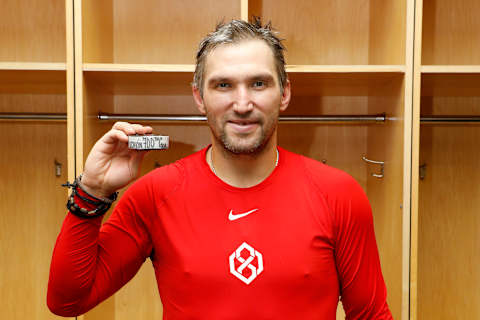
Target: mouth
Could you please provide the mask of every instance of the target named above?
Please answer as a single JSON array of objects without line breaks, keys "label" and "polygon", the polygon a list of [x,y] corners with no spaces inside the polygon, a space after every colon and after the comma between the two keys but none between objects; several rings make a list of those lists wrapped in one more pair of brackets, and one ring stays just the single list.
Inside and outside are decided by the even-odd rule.
[{"label": "mouth", "polygon": [[231,120],[227,121],[227,126],[231,127],[233,130],[239,133],[247,133],[254,130],[259,124],[259,121],[255,120],[240,119],[236,120]]}]

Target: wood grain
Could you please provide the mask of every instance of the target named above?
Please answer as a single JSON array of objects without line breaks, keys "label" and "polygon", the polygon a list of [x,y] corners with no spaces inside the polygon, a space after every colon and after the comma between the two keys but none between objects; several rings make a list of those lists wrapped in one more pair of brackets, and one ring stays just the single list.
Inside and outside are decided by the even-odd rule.
[{"label": "wood grain", "polygon": [[0,112],[7,112],[18,113],[22,112],[29,113],[66,113],[66,71],[12,70],[0,70]]},{"label": "wood grain", "polygon": [[[59,186],[67,180],[67,134],[66,123],[52,122],[1,122],[0,133],[2,137],[0,159],[0,263],[2,270],[0,277],[0,306],[2,318],[7,319],[65,319],[52,315],[46,306],[46,296],[50,262],[56,238],[59,232],[65,213],[66,190]],[[58,178],[55,174],[55,160],[62,164],[62,174]]]},{"label": "wood grain", "polygon": [[0,61],[33,62],[66,62],[66,43],[65,0],[52,0],[47,2],[40,0],[21,1],[15,0],[2,0],[0,3]]},{"label": "wood grain", "polygon": [[412,136],[411,178],[412,176],[411,187],[411,201],[410,238],[410,296],[410,310],[409,315],[410,319],[414,320],[418,319],[418,235],[419,231],[418,226],[418,214],[419,196],[418,192],[419,184],[420,136],[421,82],[422,29],[423,7],[423,0],[419,0],[415,2],[415,28],[414,35],[413,66],[412,126],[411,128]]},{"label": "wood grain", "polygon": [[477,16],[480,11],[480,2],[476,0],[461,0],[457,1],[443,0],[431,0],[423,2],[423,20],[422,65],[480,65],[480,56],[478,53],[480,50],[480,21]]},{"label": "wood grain", "polygon": [[261,16],[266,22],[271,20],[275,28],[280,31],[280,37],[286,39],[284,43],[287,47],[286,58],[288,64],[333,65],[404,64],[405,32],[405,1],[344,0],[338,1],[315,1],[309,0],[291,1],[255,0],[250,2],[249,7],[250,14]]},{"label": "wood grain", "polygon": [[86,26],[84,35],[84,62],[111,63],[142,63],[165,64],[190,64],[194,62],[195,53],[199,42],[206,34],[214,29],[216,24],[222,20],[228,21],[234,18],[239,19],[241,14],[240,1],[236,0],[223,1],[219,2],[214,0],[202,1],[198,0],[185,2],[157,1],[151,0],[143,1],[141,5],[128,0],[111,1],[107,2],[88,0],[83,7],[83,19]]},{"label": "wood grain", "polygon": [[383,275],[387,286],[388,294],[387,300],[394,319],[401,319],[402,315],[403,287],[403,239],[404,235],[403,230],[404,205],[403,201],[404,157],[404,125],[405,85],[403,77],[399,77],[381,86],[371,87],[368,103],[368,113],[377,113],[386,112],[388,118],[393,119],[380,126],[369,126],[366,139],[367,147],[365,154],[367,158],[385,162],[384,178],[380,179],[370,175],[379,171],[377,165],[364,165],[367,172],[367,195],[371,203],[374,217],[375,230],[382,268]]},{"label": "wood grain", "polygon": [[[477,302],[480,298],[478,287],[480,276],[478,265],[480,261],[480,239],[478,231],[480,227],[480,218],[477,211],[480,206],[480,189],[478,185],[480,175],[477,169],[480,158],[478,143],[480,139],[480,125],[422,125],[420,140],[420,165],[426,164],[426,177],[419,181],[418,258],[418,319],[475,319],[480,317],[480,308]],[[423,76],[422,87],[421,110],[422,114],[443,115],[480,115],[479,105],[480,101],[480,74],[476,75],[476,81],[472,83],[472,75],[463,75],[465,79],[461,81],[462,75],[449,75],[440,74]],[[477,86],[477,96],[463,95],[464,91],[462,84],[466,82]],[[456,80],[457,86],[445,92],[429,87]]]}]

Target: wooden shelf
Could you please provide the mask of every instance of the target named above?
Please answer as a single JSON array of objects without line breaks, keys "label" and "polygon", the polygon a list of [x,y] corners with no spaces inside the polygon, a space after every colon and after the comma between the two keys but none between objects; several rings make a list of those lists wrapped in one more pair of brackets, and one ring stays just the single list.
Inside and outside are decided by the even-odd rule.
[{"label": "wooden shelf", "polygon": [[[287,65],[286,69],[288,73],[405,73],[405,65]],[[195,68],[195,64],[129,64],[107,63],[83,63],[83,71],[95,71],[118,72],[194,72]]]},{"label": "wooden shelf", "polygon": [[0,70],[27,70],[36,71],[34,70],[43,71],[66,71],[66,63],[52,63],[30,62],[0,62]]},{"label": "wooden shelf", "polygon": [[286,68],[289,73],[297,72],[298,73],[304,72],[333,73],[405,73],[405,65],[287,65]]},{"label": "wooden shelf", "polygon": [[421,68],[421,73],[475,73],[480,73],[480,65],[423,65]]},{"label": "wooden shelf", "polygon": [[195,65],[191,64],[182,65],[176,64],[120,64],[98,63],[83,63],[83,70],[92,72],[93,71],[116,72],[188,72],[193,73],[195,69]]}]

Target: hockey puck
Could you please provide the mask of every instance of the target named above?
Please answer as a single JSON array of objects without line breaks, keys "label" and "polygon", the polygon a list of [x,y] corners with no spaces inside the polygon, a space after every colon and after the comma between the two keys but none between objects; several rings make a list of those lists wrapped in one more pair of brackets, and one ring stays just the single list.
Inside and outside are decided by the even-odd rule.
[{"label": "hockey puck", "polygon": [[153,135],[133,135],[128,137],[128,148],[136,150],[163,150],[169,148],[169,136]]}]

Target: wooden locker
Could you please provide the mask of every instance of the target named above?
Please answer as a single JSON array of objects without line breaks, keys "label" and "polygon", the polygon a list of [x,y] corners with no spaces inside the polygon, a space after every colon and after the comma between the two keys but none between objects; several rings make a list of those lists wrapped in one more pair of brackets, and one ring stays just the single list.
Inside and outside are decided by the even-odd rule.
[{"label": "wooden locker", "polygon": [[[410,191],[410,132],[413,25],[413,1],[346,0],[338,1],[245,1],[190,1],[187,5],[180,2],[162,1],[144,1],[141,6],[131,1],[121,0],[101,1],[75,0],[76,40],[76,93],[77,121],[77,171],[81,172],[84,161],[94,142],[113,125],[113,121],[98,121],[98,113],[137,115],[179,115],[198,114],[191,95],[190,83],[193,77],[194,57],[199,40],[214,28],[217,22],[234,18],[246,19],[254,14],[272,22],[286,40],[287,71],[292,82],[293,99],[285,115],[348,115],[385,114],[386,119],[383,123],[279,124],[279,144],[287,149],[304,154],[346,171],[355,177],[366,191],[373,207],[376,232],[389,298],[388,302],[396,319],[408,319],[408,299]],[[161,307],[152,266],[147,262],[136,277],[115,295],[85,315],[83,319],[126,319],[130,318],[157,319],[161,317]],[[171,136],[171,150],[151,153],[145,158],[142,174],[200,149],[209,143],[208,127],[204,124],[190,124],[181,122],[159,123],[146,121],[156,132]],[[362,160],[363,156],[385,162],[383,180],[371,175],[382,169]]]},{"label": "wooden locker", "polygon": [[59,319],[47,309],[46,296],[50,262],[56,237],[60,229],[65,212],[66,191],[60,185],[73,176],[73,118],[67,119],[73,112],[73,84],[66,75],[73,76],[73,61],[68,57],[67,46],[73,47],[72,36],[73,21],[68,13],[71,8],[70,1],[57,0],[48,2],[7,0],[0,3],[0,134],[2,138],[0,162],[0,243],[2,262],[0,301],[1,319]]},{"label": "wooden locker", "polygon": [[[480,136],[479,118],[480,86],[480,56],[478,52],[480,44],[480,23],[476,17],[480,11],[480,2],[473,0],[450,1],[446,0],[417,1],[415,41],[415,49],[414,140],[412,170],[412,280],[411,293],[412,319],[475,319],[480,317],[479,290],[480,273],[477,266],[480,261],[479,217],[480,199],[479,176],[477,168],[480,158],[478,143]],[[456,117],[455,122],[426,122],[427,117],[442,117],[446,116]]]},{"label": "wooden locker", "polygon": [[[286,40],[288,72],[293,85],[293,100],[285,115],[385,115],[385,120],[375,124],[358,121],[329,124],[280,124],[279,145],[345,170],[356,178],[365,190],[372,204],[378,245],[389,296],[388,302],[395,318],[408,319],[409,288],[411,115],[413,31],[413,0],[381,0],[301,1],[246,0],[177,2],[147,0],[140,5],[128,0],[68,0],[48,3],[9,1],[2,3],[2,22],[8,32],[2,33],[0,53],[1,112],[66,113],[67,122],[24,122],[2,121],[2,130],[11,135],[19,130],[32,147],[12,146],[12,154],[2,155],[2,168],[9,168],[11,161],[26,155],[9,174],[28,173],[28,161],[40,159],[36,166],[48,168],[48,155],[57,154],[58,162],[67,162],[69,180],[82,172],[84,161],[94,142],[111,127],[112,122],[98,120],[98,113],[145,115],[198,114],[191,96],[194,56],[199,40],[222,19],[247,18],[254,14],[272,22]],[[152,268],[147,262],[135,278],[114,296],[83,316],[84,319],[159,319],[162,312]],[[152,152],[146,158],[142,169],[144,173],[203,148],[210,141],[206,124],[168,123],[152,123],[156,132],[172,136],[171,150],[164,152]],[[48,270],[53,244],[65,212],[65,190],[57,188],[41,197],[52,213],[47,217],[57,221],[47,228],[36,227],[37,236],[52,246],[34,251],[45,259],[43,270]],[[17,216],[2,215],[2,234],[11,236]],[[363,162],[363,157],[384,161],[383,178],[373,177],[383,168]],[[44,175],[45,170],[36,178],[34,186],[45,180],[52,186],[59,180],[65,181],[66,175],[51,182]],[[9,177],[9,191],[11,182],[25,187],[25,180]],[[15,236],[1,247],[8,253]],[[47,276],[38,274],[34,278],[46,285]],[[8,302],[10,312],[17,312],[17,304]],[[39,288],[35,299],[46,293],[46,288]],[[8,202],[5,211],[12,211],[12,202]],[[27,236],[21,246],[26,246],[32,231]],[[37,202],[23,201],[23,207]],[[26,206],[24,212],[38,212]],[[33,282],[25,280],[25,286],[30,288]],[[26,289],[19,286],[19,295]],[[50,142],[42,145],[43,137]],[[72,80],[75,67],[75,86]],[[47,307],[39,302],[40,309]]]}]

